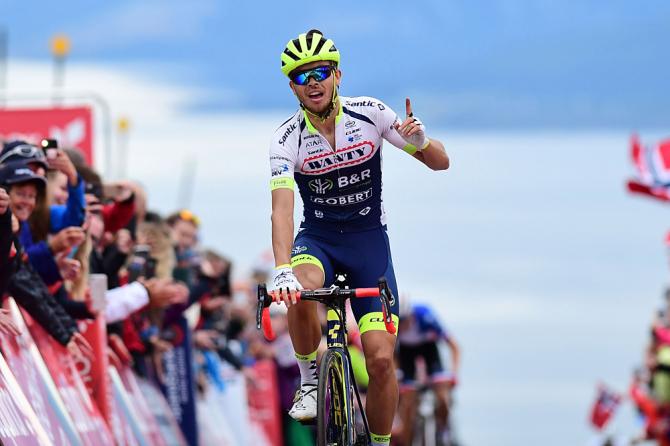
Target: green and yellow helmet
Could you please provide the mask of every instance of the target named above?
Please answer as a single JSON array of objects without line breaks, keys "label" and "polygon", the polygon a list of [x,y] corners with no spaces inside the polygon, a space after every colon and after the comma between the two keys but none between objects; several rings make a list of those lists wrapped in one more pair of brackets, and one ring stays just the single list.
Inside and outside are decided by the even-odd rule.
[{"label": "green and yellow helmet", "polygon": [[313,29],[305,33],[301,34],[295,39],[289,41],[281,55],[281,70],[287,77],[294,70],[299,67],[306,64],[317,61],[331,61],[338,67],[340,60],[340,54],[331,39],[326,39],[319,30]]}]

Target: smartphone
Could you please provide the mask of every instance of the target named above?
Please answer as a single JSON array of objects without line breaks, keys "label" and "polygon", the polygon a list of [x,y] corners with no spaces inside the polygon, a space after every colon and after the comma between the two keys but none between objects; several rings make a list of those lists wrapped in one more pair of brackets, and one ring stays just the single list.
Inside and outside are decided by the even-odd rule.
[{"label": "smartphone", "polygon": [[155,258],[153,257],[149,257],[146,261],[144,271],[144,276],[146,279],[150,279],[155,277],[156,275],[156,266],[157,262]]},{"label": "smartphone", "polygon": [[74,259],[75,256],[78,251],[79,247],[80,246],[74,246],[70,251],[67,256],[68,259]]},{"label": "smartphone", "polygon": [[128,279],[130,283],[136,280],[140,277],[146,277],[146,267],[147,261],[150,257],[150,247],[146,245],[136,245],[133,251],[128,267]]},{"label": "smartphone", "polygon": [[58,148],[58,143],[56,139],[50,139],[46,138],[41,140],[41,146],[44,153],[47,158],[50,159],[56,158],[56,151]]},{"label": "smartphone", "polygon": [[41,142],[41,147],[42,145],[43,150],[50,149],[57,149],[58,147],[58,143],[56,139],[43,138]]}]

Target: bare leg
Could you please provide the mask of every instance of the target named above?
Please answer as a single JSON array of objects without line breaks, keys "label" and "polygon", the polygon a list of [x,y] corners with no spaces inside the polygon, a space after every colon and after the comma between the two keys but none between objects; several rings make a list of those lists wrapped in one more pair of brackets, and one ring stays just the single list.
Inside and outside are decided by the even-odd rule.
[{"label": "bare leg", "polygon": [[[295,352],[301,355],[307,355],[317,350],[321,339],[321,329],[317,313],[317,303],[304,301],[292,306],[288,310],[288,326],[289,332]],[[309,264],[303,264],[296,267],[294,270],[296,277],[302,286],[306,289],[314,289],[322,287],[324,282],[324,274],[317,266]]]},{"label": "bare leg", "polygon": [[414,389],[401,392],[398,411],[399,411],[402,424],[402,429],[400,437],[400,444],[403,446],[411,446],[414,424],[414,420],[416,413],[416,403],[417,394]]},{"label": "bare leg", "polygon": [[436,410],[435,412],[438,432],[441,432],[448,427],[449,403],[449,384],[446,382],[439,382],[432,385],[437,399],[436,404]]},{"label": "bare leg", "polygon": [[391,432],[393,420],[398,401],[398,386],[393,359],[396,337],[384,331],[375,330],[364,333],[361,338],[365,355],[366,365],[369,377],[368,395],[366,405],[366,412],[371,432],[382,435],[386,435]]}]

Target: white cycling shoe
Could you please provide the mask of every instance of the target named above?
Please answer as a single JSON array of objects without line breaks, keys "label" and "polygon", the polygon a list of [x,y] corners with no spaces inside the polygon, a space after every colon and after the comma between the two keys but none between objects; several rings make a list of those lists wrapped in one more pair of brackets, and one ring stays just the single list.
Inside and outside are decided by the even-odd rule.
[{"label": "white cycling shoe", "polygon": [[296,392],[293,405],[289,412],[290,416],[297,421],[302,422],[306,422],[314,420],[317,415],[317,384],[303,384]]}]

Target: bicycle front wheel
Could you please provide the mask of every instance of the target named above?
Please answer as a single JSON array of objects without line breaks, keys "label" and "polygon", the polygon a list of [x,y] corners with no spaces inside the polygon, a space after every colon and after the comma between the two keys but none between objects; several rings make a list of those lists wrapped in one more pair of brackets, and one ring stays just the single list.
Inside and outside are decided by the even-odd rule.
[{"label": "bicycle front wheel", "polygon": [[317,401],[317,446],[348,446],[354,443],[354,430],[351,406],[352,402],[349,391],[348,363],[344,351],[340,349],[328,349],[322,358],[320,368]]}]

